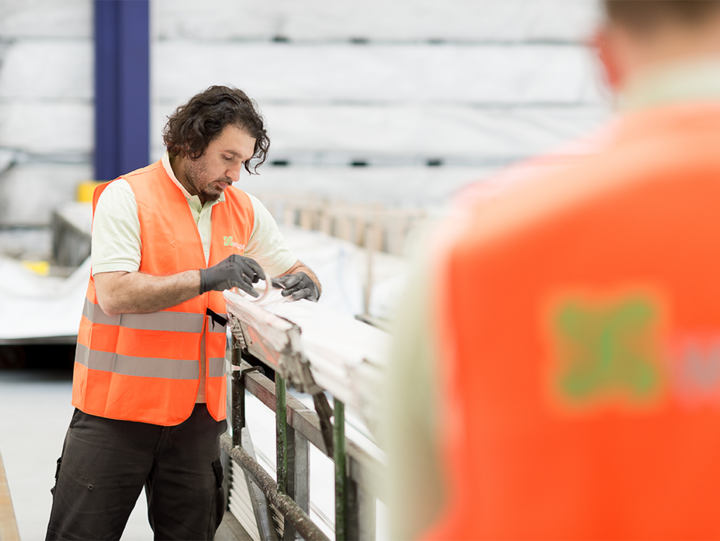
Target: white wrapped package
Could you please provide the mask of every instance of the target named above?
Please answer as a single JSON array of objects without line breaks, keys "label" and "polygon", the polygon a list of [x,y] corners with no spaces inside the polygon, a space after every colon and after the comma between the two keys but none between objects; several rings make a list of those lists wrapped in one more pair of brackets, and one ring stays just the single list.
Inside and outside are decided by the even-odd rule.
[{"label": "white wrapped package", "polygon": [[34,340],[64,337],[71,340],[78,332],[90,271],[90,262],[89,258],[67,279],[39,276],[25,267],[19,262],[10,258],[0,257],[0,341],[23,343]]},{"label": "white wrapped package", "polygon": [[[378,384],[389,353],[390,334],[319,304],[304,300],[288,302],[277,289],[260,302],[252,302],[242,293],[226,291],[224,295],[229,313],[254,328],[267,342],[283,348],[277,335],[289,332],[288,321],[300,328],[299,344],[292,344],[310,363],[311,372],[316,383],[335,397],[363,414],[370,414],[377,392]],[[292,338],[288,337],[284,343],[289,344]]]}]

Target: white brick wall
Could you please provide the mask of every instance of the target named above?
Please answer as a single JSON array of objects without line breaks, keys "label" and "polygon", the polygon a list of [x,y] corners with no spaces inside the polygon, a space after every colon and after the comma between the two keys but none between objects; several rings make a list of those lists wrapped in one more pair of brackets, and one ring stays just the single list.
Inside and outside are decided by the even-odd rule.
[{"label": "white brick wall", "polygon": [[59,203],[75,198],[75,184],[92,176],[90,163],[93,143],[93,81],[92,0],[0,0],[0,148],[12,152],[16,163],[11,170],[0,176],[0,223],[48,223],[52,211]]},{"label": "white brick wall", "polygon": [[[348,176],[374,186],[373,174],[390,180],[393,166],[416,168],[415,175],[401,174],[397,178],[436,178],[438,169],[428,176],[423,164],[429,159],[443,159],[444,176],[454,179],[466,173],[465,165],[486,170],[490,165],[547,151],[599,124],[608,113],[593,63],[584,43],[598,17],[596,0],[202,0],[151,0],[151,155],[156,160],[163,152],[161,132],[167,115],[196,92],[212,84],[234,84],[256,99],[266,116],[272,140],[271,160],[287,161],[295,165],[270,175],[272,166],[264,166],[278,188],[299,189],[293,177],[313,178],[307,167],[316,168],[316,181],[307,183],[318,193],[342,193]],[[74,187],[65,179],[59,192],[53,185],[54,178],[28,177],[47,173],[47,167],[30,167],[35,163],[51,164],[63,180],[76,173],[79,181],[90,175],[93,138],[93,59],[92,0],[0,0],[0,150],[10,149],[23,164],[23,174],[0,175],[0,222],[45,221],[59,201],[74,198]],[[382,173],[373,166],[345,175],[334,169],[356,159],[389,168]],[[448,192],[416,187],[418,194]],[[40,189],[23,194],[25,181]],[[354,197],[358,190],[347,187],[347,195]],[[293,176],[294,166],[304,168]]]},{"label": "white brick wall", "polygon": [[39,155],[66,153],[72,154],[75,159],[87,161],[93,145],[93,135],[92,131],[93,111],[90,104],[77,101],[57,102],[50,100],[0,100],[0,147],[16,149]]},{"label": "white brick wall", "polygon": [[92,38],[92,4],[90,0],[1,0],[0,5],[0,35],[3,39],[16,38],[40,38],[45,39],[68,38]]},{"label": "white brick wall", "polygon": [[[487,173],[496,164],[543,153],[601,124],[609,112],[595,65],[586,43],[599,17],[596,0],[291,0],[256,1],[248,0],[153,0],[152,152],[155,159],[163,153],[161,131],[168,114],[194,94],[212,84],[230,84],[241,88],[257,101],[267,120],[272,142],[270,160],[291,162],[288,168],[263,167],[260,176],[243,185],[252,190],[298,191],[304,189],[320,194],[366,199],[369,192],[380,200],[397,201],[399,194],[428,205],[447,198],[457,187]],[[372,166],[351,171],[338,167],[353,161],[365,161]],[[430,159],[441,159],[445,166],[428,170],[423,165]]]},{"label": "white brick wall", "polygon": [[12,223],[49,223],[50,214],[52,210],[63,203],[75,200],[78,182],[92,177],[92,166],[86,163],[80,164],[46,163],[20,163],[2,176],[3,197],[0,203],[0,215],[7,216],[7,220]]},{"label": "white brick wall", "polygon": [[481,163],[515,160],[524,156],[546,152],[572,138],[583,134],[588,128],[600,122],[605,114],[600,108],[592,106],[572,108],[562,107],[530,107],[519,109],[472,108],[459,105],[409,105],[396,104],[387,106],[318,105],[314,106],[290,105],[270,105],[263,108],[272,137],[274,159],[286,158],[293,163],[319,165],[325,152],[349,157],[349,161],[369,156],[383,163],[407,161],[414,157],[418,163],[425,163],[421,158],[439,158],[448,163]]},{"label": "white brick wall", "polygon": [[368,203],[383,202],[390,206],[411,208],[442,205],[458,190],[469,182],[483,180],[491,176],[496,168],[487,166],[448,167],[400,166],[387,167],[381,166],[363,168],[342,166],[329,166],[317,167],[295,166],[291,167],[268,167],[258,175],[241,174],[240,184],[249,192],[261,196],[265,194],[288,194],[292,196],[303,193],[321,194],[330,200],[341,200]]},{"label": "white brick wall", "polygon": [[[157,68],[154,94],[158,100],[168,100],[193,93],[212,84],[232,82],[242,86],[261,103],[281,102],[304,103],[350,102],[359,103],[447,103],[470,104],[598,103],[598,95],[591,62],[584,47],[541,44],[507,46],[498,44],[477,46],[447,44],[439,45],[417,44],[380,45],[267,43],[158,41],[153,50],[153,62]],[[192,76],[187,75],[191,65]]]},{"label": "white brick wall", "polygon": [[3,59],[3,67],[0,73],[0,99],[28,99],[57,101],[62,100],[89,101],[93,95],[92,67],[93,57],[93,48],[92,41],[86,38],[74,39],[68,38],[35,39],[31,38],[17,38],[7,47]]},{"label": "white brick wall", "polygon": [[593,0],[291,0],[202,0],[153,0],[156,35],[161,40],[183,39],[220,41],[237,40],[265,40],[280,36],[295,41],[327,42],[357,38],[392,42],[437,40],[478,42],[485,41],[515,42],[520,41],[583,41],[592,30],[597,17],[597,3]]}]

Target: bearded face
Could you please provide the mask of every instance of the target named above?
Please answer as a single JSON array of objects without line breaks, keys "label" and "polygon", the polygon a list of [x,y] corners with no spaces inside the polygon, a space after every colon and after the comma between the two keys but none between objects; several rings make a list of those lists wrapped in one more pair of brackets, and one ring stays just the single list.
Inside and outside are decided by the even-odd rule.
[{"label": "bearded face", "polygon": [[241,169],[246,161],[251,159],[254,153],[256,140],[241,129],[236,126],[228,125],[208,146],[203,154],[198,158],[181,157],[176,172],[178,179],[191,195],[197,195],[203,203],[215,201],[219,199],[223,191],[239,179]]}]

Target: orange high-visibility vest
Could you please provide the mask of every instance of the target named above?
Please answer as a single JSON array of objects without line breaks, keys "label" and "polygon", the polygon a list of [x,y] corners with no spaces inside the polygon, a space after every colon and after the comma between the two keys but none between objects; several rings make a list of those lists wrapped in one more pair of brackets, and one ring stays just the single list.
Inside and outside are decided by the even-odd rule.
[{"label": "orange high-visibility vest", "polygon": [[[209,292],[164,310],[147,314],[126,314],[110,317],[100,309],[91,275],[79,331],[74,370],[72,404],[83,412],[102,417],[171,426],[179,424],[189,417],[194,407],[199,385],[202,336],[205,335],[206,380],[205,393],[208,412],[218,421],[226,417],[226,389],[225,368],[226,326],[208,314],[208,309],[225,318],[225,304],[221,292]],[[233,254],[242,254],[252,231],[254,220],[253,204],[245,193],[232,187],[225,190],[225,201],[212,207],[212,235],[209,262],[207,266],[199,233],[186,199],[164,170],[161,161],[121,177],[130,184],[137,202],[142,246],[139,272],[155,275],[167,275],[214,265]],[[96,190],[93,209],[99,197],[106,184]]]},{"label": "orange high-visibility vest", "polygon": [[620,124],[615,139],[602,152],[492,204],[479,205],[465,217],[445,249],[437,271],[446,278],[437,295],[441,389],[440,437],[447,493],[445,509],[422,538],[437,540],[493,539],[720,539],[720,214],[720,103],[675,106],[632,114]]}]

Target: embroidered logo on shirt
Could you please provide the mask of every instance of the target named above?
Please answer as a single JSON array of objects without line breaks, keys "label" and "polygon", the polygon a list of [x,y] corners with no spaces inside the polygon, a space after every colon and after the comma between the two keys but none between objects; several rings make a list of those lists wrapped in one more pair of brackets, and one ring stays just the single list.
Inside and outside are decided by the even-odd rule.
[{"label": "embroidered logo on shirt", "polygon": [[637,296],[617,299],[611,302],[594,304],[577,300],[567,300],[557,312],[555,322],[556,339],[559,353],[556,373],[558,389],[567,401],[577,404],[622,397],[629,402],[645,401],[657,395],[663,378],[657,345],[657,335],[658,311],[652,299]]},{"label": "embroidered logo on shirt", "polygon": [[549,314],[550,362],[549,380],[551,400],[565,412],[596,411],[609,408],[647,410],[672,402],[686,409],[711,408],[720,410],[720,329],[709,324],[696,328],[688,328],[674,323],[663,298],[656,294],[636,291],[618,295],[595,296],[573,294],[560,296]]},{"label": "embroidered logo on shirt", "polygon": [[236,248],[240,250],[244,250],[245,249],[245,245],[239,243],[233,242],[233,237],[231,236],[223,236],[224,247],[225,246],[229,247],[231,246]]}]

